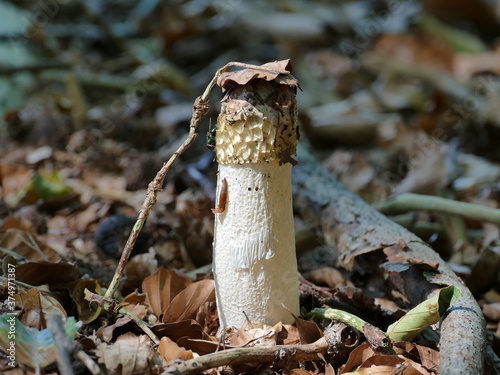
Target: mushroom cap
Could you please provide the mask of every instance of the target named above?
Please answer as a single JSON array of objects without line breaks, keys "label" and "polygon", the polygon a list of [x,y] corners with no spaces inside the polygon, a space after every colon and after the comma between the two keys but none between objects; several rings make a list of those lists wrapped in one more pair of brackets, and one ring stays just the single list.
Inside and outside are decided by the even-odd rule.
[{"label": "mushroom cap", "polygon": [[279,159],[281,164],[286,163],[296,164],[296,161],[291,157],[295,155],[299,136],[297,124],[296,86],[281,83],[274,80],[270,81],[263,79],[254,79],[244,85],[235,85],[229,89],[222,101],[221,111],[218,118],[216,134],[216,158],[219,163],[232,164],[259,163]]}]

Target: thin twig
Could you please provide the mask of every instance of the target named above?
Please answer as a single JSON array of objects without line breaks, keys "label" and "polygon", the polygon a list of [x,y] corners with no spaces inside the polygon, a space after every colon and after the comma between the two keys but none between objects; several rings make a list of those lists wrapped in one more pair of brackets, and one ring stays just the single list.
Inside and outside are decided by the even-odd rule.
[{"label": "thin twig", "polygon": [[62,319],[60,315],[52,313],[46,315],[47,324],[48,328],[53,335],[58,354],[58,360],[57,364],[61,374],[74,374],[70,358],[73,357],[81,361],[93,375],[96,375],[100,373],[100,367],[82,350],[80,345],[76,341],[72,341],[67,338]]},{"label": "thin twig", "polygon": [[63,324],[62,318],[60,315],[53,313],[47,313],[46,316],[47,326],[49,330],[52,334],[54,338],[56,345],[58,357],[57,364],[59,370],[61,374],[69,375],[73,375],[74,373],[71,363],[71,358],[70,354],[72,351],[72,344],[76,345],[76,343],[71,342],[67,339]]},{"label": "thin twig", "polygon": [[74,355],[74,357],[82,362],[93,375],[99,375],[100,373],[100,369],[97,363],[93,361],[91,357],[85,352],[82,350],[78,350]]},{"label": "thin twig", "polygon": [[489,222],[500,225],[500,209],[496,209],[466,202],[461,202],[434,196],[428,196],[408,193],[402,194],[378,203],[373,206],[384,214],[393,214],[411,210],[427,210],[460,216],[475,220]]},{"label": "thin twig", "polygon": [[63,69],[69,69],[70,65],[66,63],[54,61],[55,62],[49,62],[30,65],[19,66],[13,67],[4,67],[0,69],[0,76],[8,75],[12,75],[21,72],[26,72],[37,73],[42,71],[55,69],[59,70]]},{"label": "thin twig", "polygon": [[195,101],[193,108],[193,115],[191,120],[189,133],[187,138],[179,148],[163,166],[157,174],[153,181],[149,185],[145,201],[143,203],[136,222],[130,234],[126,243],[113,278],[109,287],[105,294],[103,308],[108,311],[113,311],[113,297],[118,287],[120,281],[123,276],[126,263],[134,246],[136,240],[148,217],[150,212],[156,203],[158,193],[162,190],[163,183],[167,173],[183,152],[187,149],[197,136],[196,129],[203,116],[208,112],[209,108],[207,101],[208,94],[205,98],[199,96]]},{"label": "thin twig", "polygon": [[121,307],[118,311],[118,312],[127,317],[136,323],[148,336],[155,344],[155,345],[159,345],[160,344],[160,340],[158,338],[147,325],[144,321],[139,318],[134,314],[123,307]]}]

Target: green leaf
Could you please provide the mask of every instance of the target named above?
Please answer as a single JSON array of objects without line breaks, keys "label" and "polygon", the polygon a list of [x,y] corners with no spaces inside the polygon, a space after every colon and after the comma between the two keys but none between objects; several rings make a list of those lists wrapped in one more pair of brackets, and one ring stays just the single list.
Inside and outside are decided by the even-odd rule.
[{"label": "green leaf", "polygon": [[51,173],[38,173],[25,185],[17,191],[17,197],[15,201],[15,205],[20,202],[27,204],[31,204],[34,203],[40,199],[44,199],[66,195],[72,192],[72,188],[68,186],[63,182],[59,172],[53,172]]},{"label": "green leaf", "polygon": [[409,341],[416,337],[420,332],[429,326],[438,322],[445,312],[460,295],[460,289],[454,286],[449,286],[442,289],[432,297],[421,303],[411,310],[400,319],[388,327],[387,334],[393,341]]},{"label": "green leaf", "polygon": [[[51,332],[47,329],[40,331],[25,326],[14,316],[8,314],[4,314],[0,316],[0,349],[7,353],[9,362],[18,362],[37,370],[44,368],[57,360],[57,349]],[[72,340],[80,327],[72,316],[66,320],[64,327],[67,337]]]}]

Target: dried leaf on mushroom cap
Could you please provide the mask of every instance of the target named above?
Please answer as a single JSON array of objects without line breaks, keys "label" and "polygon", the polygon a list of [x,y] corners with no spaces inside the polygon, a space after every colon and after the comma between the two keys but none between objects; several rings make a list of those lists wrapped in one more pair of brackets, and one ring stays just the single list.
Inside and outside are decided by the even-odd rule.
[{"label": "dried leaf on mushroom cap", "polygon": [[275,80],[279,83],[289,85],[296,87],[300,87],[295,78],[291,75],[292,67],[290,60],[286,60],[276,61],[272,63],[268,63],[258,67],[244,69],[232,72],[225,72],[220,75],[217,80],[217,85],[221,87],[224,91],[233,85],[244,85],[255,79],[263,79],[267,81]]}]

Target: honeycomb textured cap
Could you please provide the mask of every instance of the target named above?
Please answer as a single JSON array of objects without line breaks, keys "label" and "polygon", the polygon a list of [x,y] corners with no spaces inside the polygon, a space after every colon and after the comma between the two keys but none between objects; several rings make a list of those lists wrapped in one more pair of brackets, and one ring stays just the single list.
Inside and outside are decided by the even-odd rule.
[{"label": "honeycomb textured cap", "polygon": [[224,164],[234,164],[259,163],[277,159],[282,163],[298,163],[291,157],[295,155],[299,134],[297,126],[296,87],[291,85],[286,85],[273,81],[267,81],[260,79],[256,79],[243,86],[235,86],[228,90],[222,101],[221,111],[218,118],[216,134],[216,157],[218,162]]}]

